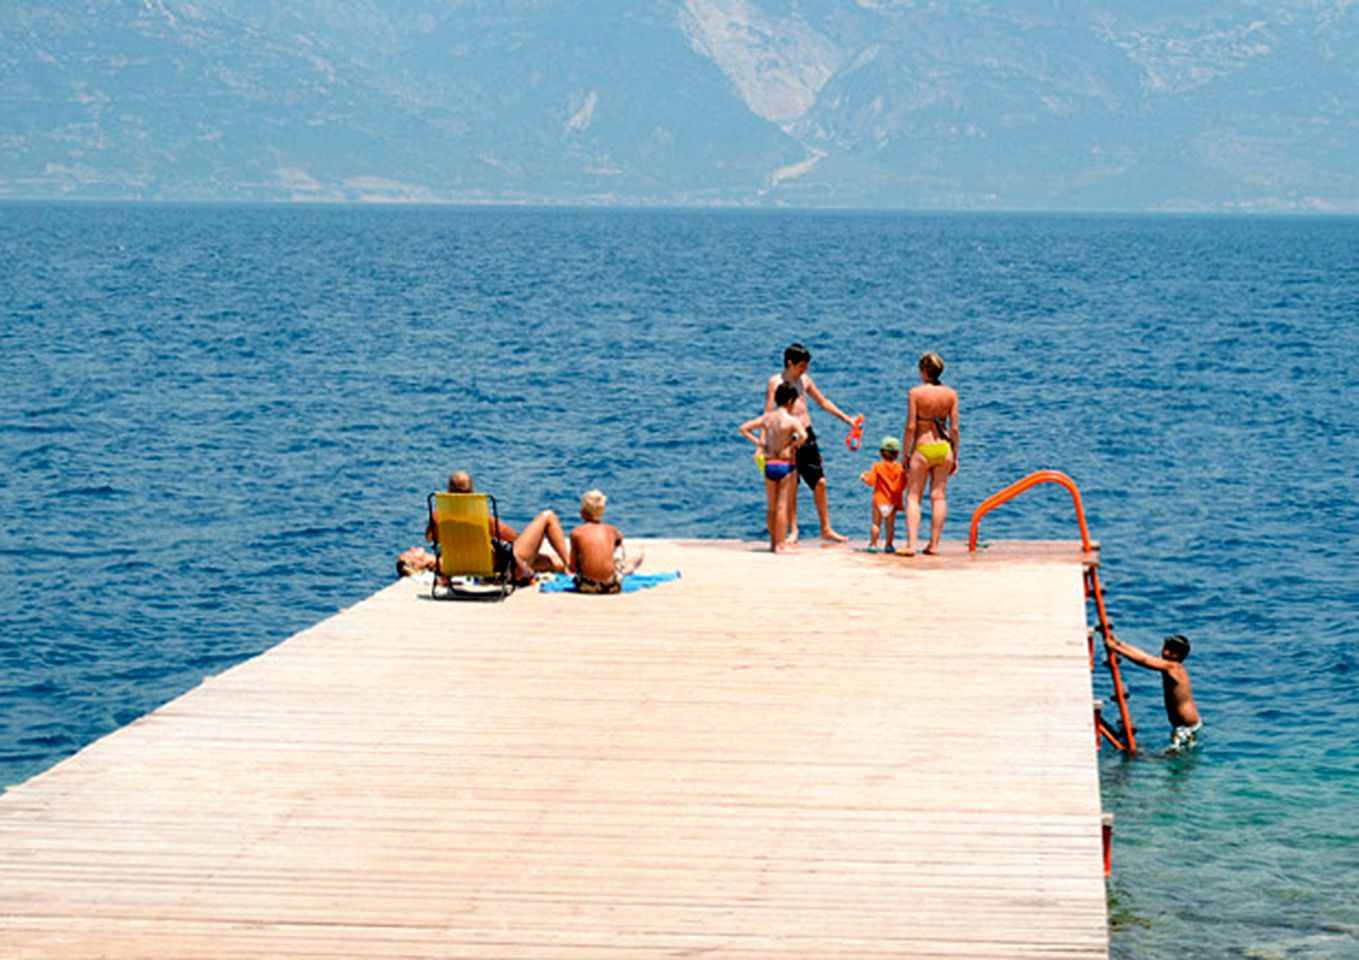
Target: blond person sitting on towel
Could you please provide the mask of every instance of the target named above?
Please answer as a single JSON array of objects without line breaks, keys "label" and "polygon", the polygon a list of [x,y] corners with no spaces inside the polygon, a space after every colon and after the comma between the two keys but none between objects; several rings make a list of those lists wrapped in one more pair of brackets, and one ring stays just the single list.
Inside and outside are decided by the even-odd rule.
[{"label": "blond person sitting on towel", "polygon": [[580,509],[582,524],[573,529],[570,536],[570,556],[568,570],[573,573],[577,591],[587,594],[612,594],[621,592],[623,578],[634,572],[642,562],[644,554],[639,553],[634,557],[626,557],[621,531],[602,520],[608,499],[600,490],[590,490],[582,496]]}]

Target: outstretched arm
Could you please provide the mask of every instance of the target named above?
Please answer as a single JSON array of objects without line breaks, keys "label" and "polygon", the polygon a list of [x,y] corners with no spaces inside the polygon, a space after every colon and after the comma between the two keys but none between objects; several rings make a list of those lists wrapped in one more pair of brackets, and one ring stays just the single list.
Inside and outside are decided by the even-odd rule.
[{"label": "outstretched arm", "polygon": [[1109,636],[1106,640],[1106,647],[1110,650],[1143,667],[1163,672],[1172,668],[1172,662],[1150,654],[1138,648]]},{"label": "outstretched arm", "polygon": [[854,419],[843,412],[821,392],[809,376],[804,375],[803,379],[807,394],[824,410],[851,426],[853,425]]}]

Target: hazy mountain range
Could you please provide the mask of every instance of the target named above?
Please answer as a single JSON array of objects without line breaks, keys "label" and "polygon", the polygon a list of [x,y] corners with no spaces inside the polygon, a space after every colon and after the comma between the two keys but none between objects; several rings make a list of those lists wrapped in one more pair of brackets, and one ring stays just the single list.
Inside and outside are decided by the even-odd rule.
[{"label": "hazy mountain range", "polygon": [[836,0],[520,0],[516,2],[397,0],[57,0],[47,3],[0,1],[0,197],[788,205],[987,209],[1159,209],[1359,212],[1359,7],[1350,0],[1147,2]]}]

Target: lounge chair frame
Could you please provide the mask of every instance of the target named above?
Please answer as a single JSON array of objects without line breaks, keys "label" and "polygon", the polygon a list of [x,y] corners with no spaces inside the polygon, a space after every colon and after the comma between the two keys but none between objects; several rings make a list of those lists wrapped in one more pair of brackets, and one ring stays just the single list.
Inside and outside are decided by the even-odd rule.
[{"label": "lounge chair frame", "polygon": [[[515,561],[511,560],[504,571],[495,571],[495,552],[491,542],[492,534],[499,529],[498,507],[493,495],[480,493],[449,493],[435,492],[428,495],[427,504],[431,527],[435,532],[436,567],[430,597],[439,600],[501,601],[514,592]],[[457,514],[465,519],[458,526],[462,537],[475,537],[484,534],[486,555],[485,562],[459,562],[450,556],[455,546],[445,543],[445,535],[456,529],[447,517],[441,529],[436,503],[441,499],[450,506],[467,507],[482,502],[482,511],[459,510]],[[480,585],[475,590],[454,581],[458,578],[474,579]],[[475,548],[464,542],[461,546],[465,557],[470,546],[475,556]]]}]

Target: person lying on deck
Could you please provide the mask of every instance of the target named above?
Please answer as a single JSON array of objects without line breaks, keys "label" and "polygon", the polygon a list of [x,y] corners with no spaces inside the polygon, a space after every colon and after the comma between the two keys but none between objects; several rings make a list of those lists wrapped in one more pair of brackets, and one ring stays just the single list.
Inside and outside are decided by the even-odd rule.
[{"label": "person lying on deck", "polygon": [[427,571],[433,572],[437,567],[437,561],[436,557],[420,546],[411,546],[396,559],[397,577],[402,578],[418,576]]},{"label": "person lying on deck", "polygon": [[626,556],[621,532],[610,524],[604,523],[602,519],[607,503],[606,495],[598,490],[590,490],[581,497],[581,518],[583,522],[571,532],[571,556],[567,569],[574,573],[577,591],[584,594],[613,594],[621,592],[623,578],[634,572],[642,562],[645,554],[639,553],[633,557]]},{"label": "person lying on deck", "polygon": [[[515,565],[514,582],[521,587],[534,582],[536,572],[564,572],[569,567],[570,553],[563,529],[555,512],[549,509],[541,512],[519,533],[510,525],[491,517],[491,545],[497,557],[496,565],[499,570],[512,559]],[[474,489],[471,475],[465,471],[455,471],[448,478],[448,491],[452,493],[473,493]],[[426,529],[426,539],[437,543],[437,518],[431,518]],[[541,551],[545,539],[555,553],[555,557]]]}]

